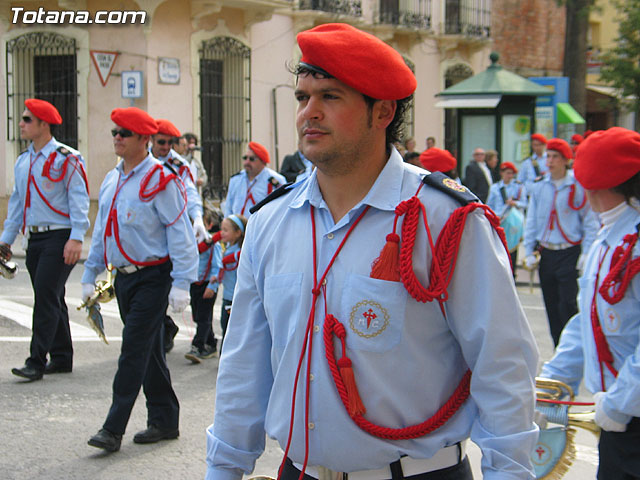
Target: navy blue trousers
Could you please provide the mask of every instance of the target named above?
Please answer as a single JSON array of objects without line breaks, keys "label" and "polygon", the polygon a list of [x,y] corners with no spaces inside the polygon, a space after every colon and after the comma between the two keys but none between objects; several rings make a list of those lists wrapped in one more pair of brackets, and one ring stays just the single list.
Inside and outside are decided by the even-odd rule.
[{"label": "navy blue trousers", "polygon": [[192,341],[192,345],[200,349],[204,348],[205,344],[216,348],[217,341],[212,329],[213,309],[217,295],[217,291],[212,298],[204,299],[203,295],[209,283],[205,282],[201,284],[192,283],[190,287],[190,303],[192,311],[192,318],[196,326],[196,332]]},{"label": "navy blue trousers", "polygon": [[59,366],[72,367],[73,359],[73,352],[67,305],[64,298],[65,294],[65,284],[74,265],[65,265],[63,257],[64,246],[69,237],[71,229],[63,229],[30,234],[26,258],[26,264],[34,291],[34,300],[32,326],[32,336],[29,357],[25,363],[38,371],[44,371],[48,353],[52,362]]},{"label": "navy blue trousers", "polygon": [[148,413],[147,424],[157,426],[162,429],[178,429],[179,413],[179,403],[171,384],[170,374],[166,362],[163,345],[164,337],[163,321],[168,304],[168,296],[171,286],[171,261],[158,266],[148,267],[130,274],[117,273],[114,285],[121,317],[124,324],[122,335],[122,345],[116,374],[113,383],[113,393],[112,404],[103,427],[113,433],[124,434],[133,407],[141,386],[145,394]]}]

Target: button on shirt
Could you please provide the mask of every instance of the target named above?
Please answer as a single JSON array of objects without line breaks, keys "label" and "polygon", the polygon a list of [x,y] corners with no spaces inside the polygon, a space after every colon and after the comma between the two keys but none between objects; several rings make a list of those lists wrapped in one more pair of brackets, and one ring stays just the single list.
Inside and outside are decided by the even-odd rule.
[{"label": "button on shirt", "polygon": [[[538,176],[546,174],[548,171],[548,167],[546,163],[547,157],[547,152],[545,151],[541,157],[535,154],[523,161],[517,176],[517,180],[523,184],[527,190],[530,194],[532,184]],[[536,174],[532,159],[537,160],[539,174]]]},{"label": "button on shirt", "polygon": [[180,174],[180,178],[185,186],[187,195],[187,211],[189,216],[192,220],[203,216],[203,209],[202,200],[191,176],[189,164],[185,159],[172,149],[167,156],[158,158],[161,163],[165,163],[166,162],[172,165],[176,171]]},{"label": "button on shirt", "polygon": [[[284,185],[286,181],[285,177],[267,167],[266,167],[250,182],[246,170],[244,170],[232,176],[229,181],[228,191],[225,204],[224,213],[225,217],[234,214],[241,214],[247,218],[251,215],[249,209],[268,195],[269,191],[269,179],[273,177],[280,185]],[[250,192],[252,198],[246,199]]]},{"label": "button on shirt", "polygon": [[[579,313],[574,316],[564,329],[554,357],[544,365],[540,376],[560,380],[568,384],[577,392],[583,375],[586,388],[593,393],[601,391],[601,375],[591,322],[590,313],[599,261],[605,250],[610,247],[603,260],[599,278],[599,286],[608,273],[611,259],[616,246],[621,245],[625,234],[636,233],[636,226],[640,221],[640,214],[631,207],[627,209],[613,225],[601,228],[588,254],[585,264],[585,274],[579,279],[580,291],[578,297]],[[636,275],[631,282],[622,300],[612,306],[598,293],[596,304],[601,325],[614,360],[613,366],[619,372],[617,379],[603,366],[607,394],[604,400],[604,409],[609,418],[626,425],[632,417],[640,417],[640,276]],[[637,243],[633,252],[633,258],[640,256],[640,247]]]},{"label": "button on shirt", "polygon": [[[561,244],[571,242],[581,242],[582,252],[586,253],[594,239],[600,225],[596,215],[589,206],[588,202],[579,210],[573,210],[569,205],[569,198],[572,186],[575,186],[575,192],[572,204],[576,207],[581,205],[585,196],[584,190],[575,179],[572,170],[569,170],[558,188],[547,174],[542,180],[532,184],[525,222],[524,239],[525,255],[531,255],[537,242],[544,242],[552,244]],[[555,205],[558,220],[550,228],[550,219],[556,190]]]},{"label": "button on shirt", "polygon": [[[117,212],[120,242],[125,253],[136,262],[142,262],[162,258],[169,255],[173,265],[172,272],[173,285],[187,291],[191,283],[197,280],[198,253],[192,228],[184,207],[184,198],[176,182],[172,180],[147,203],[139,199],[141,181],[149,170],[160,163],[151,155],[149,155],[127,175],[124,174],[124,162],[120,162],[116,168],[108,172],[101,186],[99,197],[99,207],[93,231],[91,248],[86,261],[81,283],[93,283],[98,274],[105,269],[104,250],[106,244],[106,260],[115,267],[130,265],[130,261],[126,259],[116,244],[115,232],[105,238],[105,230],[112,200],[117,188],[121,186],[114,207]],[[158,184],[158,173],[154,173],[149,184],[149,189]],[[170,173],[164,166],[165,175]]]},{"label": "button on shirt", "polygon": [[492,185],[490,189],[489,196],[487,200],[487,204],[498,216],[502,216],[506,210],[507,206],[503,199],[501,190],[504,186],[507,199],[513,199],[516,203],[517,207],[524,210],[527,206],[526,199],[526,192],[524,186],[520,183],[514,180],[512,180],[509,184],[505,184],[503,180],[500,181]]},{"label": "button on shirt", "polygon": [[[310,434],[309,465],[323,466],[339,472],[381,468],[405,454],[417,459],[432,457],[438,450],[470,436],[484,451],[483,466],[484,478],[534,478],[528,455],[537,441],[538,431],[533,422],[534,376],[538,357],[535,342],[515,292],[506,251],[482,213],[477,210],[468,216],[446,307],[446,321],[437,302],[420,303],[412,299],[402,283],[369,278],[372,262],[378,255],[393,227],[395,206],[416,193],[422,177],[417,168],[406,168],[396,149],[366,197],[335,224],[319,189],[315,172],[289,194],[272,201],[251,217],[243,247],[231,317],[219,368],[214,424],[208,428],[207,479],[240,479],[243,472],[250,472],[265,446],[265,431],[284,447],[287,441],[294,377],[312,304],[313,270],[310,207],[315,206],[318,275],[319,279],[350,226],[367,205],[371,206],[347,240],[326,278],[326,309],[346,327],[346,344],[369,421],[394,428],[417,424],[434,415],[453,393],[468,367],[473,371],[470,397],[443,427],[419,439],[391,441],[366,434],[352,421],[339,398],[327,363],[322,339],[325,305],[321,295],[316,306],[311,364],[310,422],[315,425]],[[420,192],[434,239],[458,203],[446,194],[425,186]],[[300,464],[304,459],[304,381],[300,382],[296,399],[296,419],[289,457]],[[414,260],[421,283],[428,285],[428,273],[423,266],[432,264],[426,233],[421,223],[418,231]],[[481,295],[468,295],[481,284],[486,286]]]},{"label": "button on shirt", "polygon": [[[8,205],[8,214],[0,241],[11,245],[22,227],[29,174],[30,170],[35,184],[30,186],[30,206],[27,206],[25,226],[68,225],[71,230],[69,238],[82,241],[90,225],[88,217],[89,205],[89,197],[84,177],[77,164],[78,160],[84,167],[84,160],[78,151],[59,142],[54,137],[36,154],[32,143],[17,159],[14,169],[15,184]],[[53,181],[43,175],[43,166],[53,152],[57,154],[50,171],[53,179],[60,175],[67,156],[55,150],[62,146],[78,159],[69,158],[64,179],[58,182]],[[55,212],[43,201],[38,189],[53,208],[69,215],[68,217]]]}]

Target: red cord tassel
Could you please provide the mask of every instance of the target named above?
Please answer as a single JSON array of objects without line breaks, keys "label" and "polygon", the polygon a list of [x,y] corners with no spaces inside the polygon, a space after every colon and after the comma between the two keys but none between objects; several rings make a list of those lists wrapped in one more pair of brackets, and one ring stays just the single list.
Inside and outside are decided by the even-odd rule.
[{"label": "red cord tassel", "polygon": [[398,234],[394,233],[391,233],[386,236],[386,242],[378,258],[373,261],[370,276],[372,278],[391,281],[400,281],[399,260],[399,244],[400,238]]},{"label": "red cord tassel", "polygon": [[359,415],[363,415],[366,413],[366,409],[360,397],[357,387],[351,361],[348,357],[342,357],[337,362],[340,372],[340,374],[346,389],[348,398],[348,412],[351,417]]}]

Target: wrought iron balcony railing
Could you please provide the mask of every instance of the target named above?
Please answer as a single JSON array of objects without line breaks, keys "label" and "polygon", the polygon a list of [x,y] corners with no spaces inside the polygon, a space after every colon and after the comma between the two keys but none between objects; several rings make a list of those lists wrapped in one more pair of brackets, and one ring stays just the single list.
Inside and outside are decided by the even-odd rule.
[{"label": "wrought iron balcony railing", "polygon": [[491,0],[446,0],[445,7],[445,34],[453,34],[464,35],[474,37],[489,38],[491,35]]},{"label": "wrought iron balcony railing", "polygon": [[314,10],[337,14],[341,14],[358,17],[362,16],[362,2],[357,0],[299,0],[299,10]]},{"label": "wrought iron balcony railing", "polygon": [[431,28],[432,23],[431,12],[431,0],[380,0],[379,7],[379,22],[382,23],[427,30]]}]

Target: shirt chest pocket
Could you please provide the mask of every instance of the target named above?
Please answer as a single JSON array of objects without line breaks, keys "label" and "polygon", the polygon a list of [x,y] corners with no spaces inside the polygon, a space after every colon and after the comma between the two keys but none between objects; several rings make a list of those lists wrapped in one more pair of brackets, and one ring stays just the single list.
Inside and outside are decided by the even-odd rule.
[{"label": "shirt chest pocket", "polygon": [[153,207],[150,202],[130,201],[128,199],[124,199],[118,203],[118,224],[124,226],[133,226],[140,225],[147,226],[152,225],[156,216]]},{"label": "shirt chest pocket", "polygon": [[343,324],[347,332],[347,348],[375,352],[382,352],[390,350],[400,343],[403,333],[405,312],[408,295],[403,283],[373,279],[367,276],[353,274],[349,274],[346,279],[343,292],[339,319]]},{"label": "shirt chest pocket", "polygon": [[264,307],[269,327],[272,333],[272,338],[273,346],[277,348],[281,348],[285,346],[295,330],[298,323],[305,324],[300,315],[303,273],[286,273],[271,276],[265,278],[264,296]]}]

